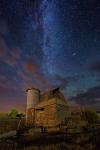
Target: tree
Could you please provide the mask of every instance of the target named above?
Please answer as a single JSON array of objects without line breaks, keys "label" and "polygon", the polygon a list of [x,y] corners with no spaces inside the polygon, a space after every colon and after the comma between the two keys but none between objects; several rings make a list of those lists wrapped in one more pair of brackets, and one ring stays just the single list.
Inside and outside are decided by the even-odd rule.
[{"label": "tree", "polygon": [[86,109],[82,112],[82,116],[81,116],[83,120],[87,121],[87,123],[91,124],[95,124],[98,120],[98,116],[95,110],[91,109]]},{"label": "tree", "polygon": [[15,118],[16,118],[17,114],[18,116],[18,112],[14,107],[9,114],[10,117]]},{"label": "tree", "polygon": [[21,119],[25,117],[26,116],[22,113],[20,113],[15,116],[20,119]]}]

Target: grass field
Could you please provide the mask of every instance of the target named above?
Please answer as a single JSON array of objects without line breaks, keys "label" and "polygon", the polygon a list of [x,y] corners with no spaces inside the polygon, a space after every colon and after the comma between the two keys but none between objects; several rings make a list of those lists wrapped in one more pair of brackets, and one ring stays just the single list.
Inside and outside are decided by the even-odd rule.
[{"label": "grass field", "polygon": [[6,118],[2,118],[1,116],[0,121],[0,134],[2,134],[9,131],[14,130],[16,130],[18,125],[19,120],[17,119],[13,119],[8,117]]},{"label": "grass field", "polygon": [[5,141],[0,144],[0,150],[31,150],[99,150],[100,148],[100,142],[99,144],[100,139],[100,135],[96,133],[96,136],[95,134],[83,133],[85,134],[76,135],[78,134],[66,135],[67,136],[61,135],[59,136],[55,135],[51,137],[46,135],[43,136],[34,140],[30,139],[30,136],[29,139],[25,139],[25,137],[21,137],[20,139],[11,141],[9,140]]},{"label": "grass field", "polygon": [[[76,130],[74,132],[62,134],[50,134],[46,133],[42,134],[37,133],[33,135],[28,134],[22,135],[16,138],[10,139],[1,140],[0,143],[0,150],[99,150],[100,148],[100,128],[97,129],[97,127],[95,130],[90,128],[88,129],[89,128],[82,130],[82,132],[77,133],[75,132]],[[0,134],[4,133],[8,131],[14,130],[16,129],[18,125],[19,119],[4,118],[0,118]]]}]

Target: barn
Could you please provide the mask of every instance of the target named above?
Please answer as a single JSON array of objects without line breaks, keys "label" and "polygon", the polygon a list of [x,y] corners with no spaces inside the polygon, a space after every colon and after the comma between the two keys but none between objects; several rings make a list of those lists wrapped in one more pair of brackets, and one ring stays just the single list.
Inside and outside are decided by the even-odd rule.
[{"label": "barn", "polygon": [[33,124],[38,127],[40,126],[47,127],[55,127],[65,122],[68,110],[68,106],[64,96],[60,90],[59,88],[53,89],[42,94],[41,94],[40,90],[32,87],[26,90],[27,94],[27,102],[26,115],[26,119],[27,123],[32,124]]}]

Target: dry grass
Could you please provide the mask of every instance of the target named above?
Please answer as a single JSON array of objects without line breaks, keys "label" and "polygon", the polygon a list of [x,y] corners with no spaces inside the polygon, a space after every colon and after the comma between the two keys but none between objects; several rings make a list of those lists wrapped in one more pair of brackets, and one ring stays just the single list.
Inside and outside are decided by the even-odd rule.
[{"label": "dry grass", "polygon": [[62,136],[57,139],[57,136],[55,135],[51,137],[47,136],[48,135],[44,136],[40,136],[42,137],[36,139],[35,141],[31,139],[30,138],[26,140],[25,137],[23,137],[20,139],[13,141],[7,141],[3,143],[3,141],[0,145],[0,150],[99,150],[100,148],[100,134],[99,136],[100,130],[99,132],[95,134],[83,133],[79,135],[72,134],[69,136],[64,137]]},{"label": "dry grass", "polygon": [[13,130],[15,130],[17,128],[19,120],[18,119],[14,119],[7,117],[9,118],[0,118],[0,134]]},{"label": "dry grass", "polygon": [[[9,139],[5,141],[1,141],[0,144],[0,150],[99,150],[100,148],[100,130],[99,128],[96,132],[92,132],[88,133],[87,131],[82,132],[84,133],[79,134],[75,134],[74,132],[69,135],[67,135],[67,132],[65,138],[63,135],[59,136],[55,135],[44,135],[42,136],[38,135],[38,133],[32,137],[31,137],[28,135],[26,139],[25,136],[20,137],[20,139],[18,136],[18,139],[14,140]],[[6,119],[0,119],[0,133],[1,133],[15,129],[16,129],[17,125],[18,125],[18,121],[17,119],[13,119],[9,118],[10,119],[4,118]],[[33,139],[37,138],[36,139],[36,140]]]}]

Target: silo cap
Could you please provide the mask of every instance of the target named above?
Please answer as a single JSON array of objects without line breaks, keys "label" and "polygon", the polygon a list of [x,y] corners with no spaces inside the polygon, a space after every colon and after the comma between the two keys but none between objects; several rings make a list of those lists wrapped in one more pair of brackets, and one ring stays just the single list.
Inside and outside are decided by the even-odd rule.
[{"label": "silo cap", "polygon": [[36,90],[40,92],[40,90],[36,88],[32,87],[27,89],[26,88],[26,92],[28,92],[28,90]]}]

